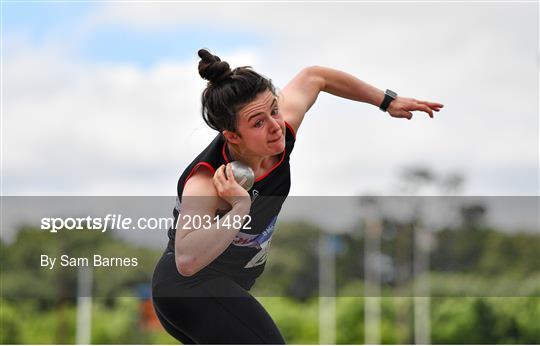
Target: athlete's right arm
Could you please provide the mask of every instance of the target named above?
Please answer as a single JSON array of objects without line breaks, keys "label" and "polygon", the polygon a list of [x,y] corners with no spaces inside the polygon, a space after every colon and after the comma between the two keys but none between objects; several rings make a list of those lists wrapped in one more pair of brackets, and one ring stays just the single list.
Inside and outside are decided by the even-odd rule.
[{"label": "athlete's right arm", "polygon": [[[234,223],[233,220],[244,220],[245,216],[249,214],[251,203],[248,193],[234,180],[230,164],[217,169],[214,175],[207,169],[198,169],[186,183],[183,191],[181,212],[178,218],[175,241],[175,256],[177,271],[184,276],[189,276],[193,275],[206,266],[222,253],[232,242],[240,229],[243,223]],[[228,213],[219,218],[219,225],[214,218],[222,198],[232,207]],[[211,224],[203,222],[199,229],[195,229],[192,221],[197,216],[204,220],[210,220]],[[227,176],[232,178],[227,180]]]}]

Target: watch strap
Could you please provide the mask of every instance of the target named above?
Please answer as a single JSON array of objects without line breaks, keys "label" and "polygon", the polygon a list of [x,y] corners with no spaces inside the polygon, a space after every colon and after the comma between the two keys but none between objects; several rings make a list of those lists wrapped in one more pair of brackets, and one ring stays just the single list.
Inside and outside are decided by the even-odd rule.
[{"label": "watch strap", "polygon": [[383,100],[380,106],[378,107],[384,112],[386,112],[390,104],[397,96],[397,94],[391,90],[387,89],[385,92],[385,95]]}]

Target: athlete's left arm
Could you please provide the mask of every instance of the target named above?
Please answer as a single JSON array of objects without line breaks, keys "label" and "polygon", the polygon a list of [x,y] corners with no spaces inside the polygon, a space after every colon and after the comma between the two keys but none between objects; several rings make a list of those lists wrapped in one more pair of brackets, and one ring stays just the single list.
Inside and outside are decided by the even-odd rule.
[{"label": "athlete's left arm", "polygon": [[[379,107],[384,99],[384,92],[349,74],[335,69],[317,66],[311,66],[304,69],[299,73],[285,86],[279,99],[280,110],[287,122],[297,131],[306,113],[316,101],[318,94],[322,91],[344,98],[367,103]],[[390,115],[397,118],[412,119],[412,111],[424,111],[433,119],[433,110],[437,112],[444,106],[439,103],[420,100],[398,96],[390,105],[387,110]]]}]

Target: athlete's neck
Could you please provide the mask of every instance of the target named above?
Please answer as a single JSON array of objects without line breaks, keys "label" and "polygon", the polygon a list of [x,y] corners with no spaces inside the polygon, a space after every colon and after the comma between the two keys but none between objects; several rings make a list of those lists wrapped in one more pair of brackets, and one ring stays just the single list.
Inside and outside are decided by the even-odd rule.
[{"label": "athlete's neck", "polygon": [[243,150],[237,145],[227,142],[227,147],[231,157],[231,161],[240,161],[246,164],[252,168],[255,174],[255,178],[263,174],[273,166],[275,162],[274,156],[265,156],[255,155]]}]

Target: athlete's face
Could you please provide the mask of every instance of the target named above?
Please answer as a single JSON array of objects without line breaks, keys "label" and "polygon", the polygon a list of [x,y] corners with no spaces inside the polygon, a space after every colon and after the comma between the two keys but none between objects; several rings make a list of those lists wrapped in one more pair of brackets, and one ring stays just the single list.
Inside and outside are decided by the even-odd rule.
[{"label": "athlete's face", "polygon": [[242,135],[239,139],[244,147],[257,154],[262,155],[275,155],[283,152],[285,145],[285,123],[279,110],[277,97],[268,90],[259,94],[256,99],[243,107],[238,112],[238,132]]}]

